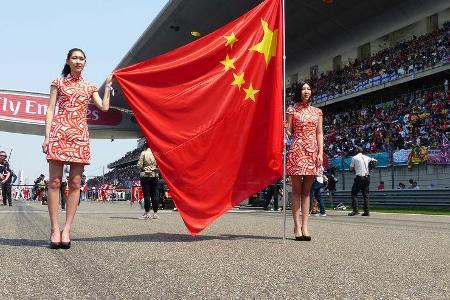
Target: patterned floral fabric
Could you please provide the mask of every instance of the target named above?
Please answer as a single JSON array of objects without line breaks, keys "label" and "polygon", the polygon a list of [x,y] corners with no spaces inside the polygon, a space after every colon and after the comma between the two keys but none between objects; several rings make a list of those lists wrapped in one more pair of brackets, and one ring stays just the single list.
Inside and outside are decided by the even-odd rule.
[{"label": "patterned floral fabric", "polygon": [[87,82],[81,77],[73,78],[69,75],[67,77],[55,79],[51,85],[56,86],[58,90],[57,103],[56,101],[57,108],[51,126],[49,140],[49,145],[47,155],[47,160],[53,160],[86,164],[90,164],[90,149],[89,134],[87,124],[87,112],[88,104],[94,92],[98,89]]},{"label": "patterned floral fabric", "polygon": [[287,108],[287,114],[293,115],[293,131],[292,142],[287,159],[287,175],[321,175],[320,168],[316,166],[318,150],[318,145],[316,135],[319,117],[323,115],[321,110],[306,104],[299,103],[292,107]]}]

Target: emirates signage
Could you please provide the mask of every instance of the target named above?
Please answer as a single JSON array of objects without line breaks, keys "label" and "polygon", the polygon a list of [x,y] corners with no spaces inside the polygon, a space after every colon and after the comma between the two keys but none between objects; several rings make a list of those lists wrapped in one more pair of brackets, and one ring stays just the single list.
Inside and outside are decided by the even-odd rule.
[{"label": "emirates signage", "polygon": [[[46,114],[49,100],[48,96],[42,95],[43,96],[26,94],[28,95],[0,92],[0,118],[13,119],[20,121],[38,123],[45,122]],[[110,126],[114,126],[119,125],[122,121],[122,113],[115,109],[111,109],[106,112],[102,112],[93,104],[89,104],[87,114],[87,121],[89,125]]]}]

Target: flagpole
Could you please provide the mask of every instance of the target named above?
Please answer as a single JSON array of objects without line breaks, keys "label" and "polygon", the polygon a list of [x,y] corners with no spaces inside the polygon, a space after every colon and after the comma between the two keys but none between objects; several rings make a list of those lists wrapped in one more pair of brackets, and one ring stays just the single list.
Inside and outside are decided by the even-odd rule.
[{"label": "flagpole", "polygon": [[285,84],[286,80],[286,65],[285,42],[285,2],[286,1],[282,0],[282,18],[283,26],[282,30],[283,38],[283,83],[282,81],[283,87],[283,129],[284,127],[283,134],[284,132],[283,141],[283,244],[286,240],[286,130],[285,126],[286,118],[286,88]]}]

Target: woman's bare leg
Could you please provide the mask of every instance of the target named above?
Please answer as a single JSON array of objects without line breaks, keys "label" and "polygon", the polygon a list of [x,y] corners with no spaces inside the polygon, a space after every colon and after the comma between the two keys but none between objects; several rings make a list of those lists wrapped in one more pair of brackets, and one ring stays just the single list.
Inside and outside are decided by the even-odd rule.
[{"label": "woman's bare leg", "polygon": [[66,204],[66,220],[61,236],[61,241],[65,243],[70,242],[70,236],[72,224],[75,216],[78,205],[80,194],[81,179],[84,169],[84,165],[77,163],[72,163],[70,167],[69,179],[68,180],[69,193]]},{"label": "woman's bare leg", "polygon": [[300,213],[301,212],[300,207],[300,201],[301,197],[300,197],[302,190],[302,178],[301,176],[293,175],[292,177],[291,175],[292,193],[292,198],[291,200],[293,213],[294,225],[294,232],[295,236],[301,236],[301,232]]},{"label": "woman's bare leg", "polygon": [[301,195],[301,208],[303,212],[302,217],[302,223],[301,221],[302,227],[302,234],[305,236],[309,236],[308,225],[308,219],[310,204],[310,193],[313,181],[315,176],[304,175],[303,178],[301,190],[302,190]]},{"label": "woman's bare leg", "polygon": [[54,161],[50,160],[49,163],[49,171],[48,194],[48,209],[50,218],[51,230],[51,235],[50,240],[55,243],[59,243],[61,241],[59,225],[58,220],[59,204],[60,198],[60,191],[61,179],[63,171],[63,163],[58,161]]}]

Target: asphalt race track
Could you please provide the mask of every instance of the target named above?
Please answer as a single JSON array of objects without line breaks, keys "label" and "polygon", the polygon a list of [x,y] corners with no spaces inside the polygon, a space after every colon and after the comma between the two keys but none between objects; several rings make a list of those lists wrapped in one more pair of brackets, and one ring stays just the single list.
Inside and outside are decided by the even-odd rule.
[{"label": "asphalt race track", "polygon": [[251,299],[450,299],[450,225],[450,216],[433,216],[372,213],[370,217],[348,217],[345,212],[328,212],[328,217],[311,217],[312,242],[293,241],[293,223],[288,213],[286,243],[282,241],[282,213],[256,210],[234,210],[225,215],[197,237],[189,236],[177,211],[161,211],[159,220],[138,220],[141,210],[125,202],[105,203],[86,202],[80,205],[72,235],[73,242],[70,250],[52,250],[48,248],[49,226],[47,207],[36,203],[29,205],[17,200],[12,207],[0,207],[0,299]]}]

